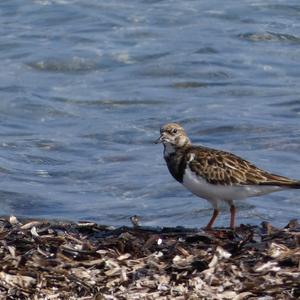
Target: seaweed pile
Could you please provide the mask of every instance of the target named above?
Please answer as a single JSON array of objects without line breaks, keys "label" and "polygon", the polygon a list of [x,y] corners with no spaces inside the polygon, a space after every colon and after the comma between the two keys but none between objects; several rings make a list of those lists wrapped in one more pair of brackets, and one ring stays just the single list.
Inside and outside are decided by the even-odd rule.
[{"label": "seaweed pile", "polygon": [[269,300],[274,299],[300,299],[300,227],[296,221],[291,221],[284,229],[277,229],[266,223],[261,226],[240,226],[234,231],[226,229],[219,229],[207,232],[179,227],[171,228],[150,228],[138,226],[115,228],[87,222],[77,223],[36,220],[18,220],[13,216],[0,220],[0,299],[7,299],[124,299],[232,299],[236,300],[247,299]]}]

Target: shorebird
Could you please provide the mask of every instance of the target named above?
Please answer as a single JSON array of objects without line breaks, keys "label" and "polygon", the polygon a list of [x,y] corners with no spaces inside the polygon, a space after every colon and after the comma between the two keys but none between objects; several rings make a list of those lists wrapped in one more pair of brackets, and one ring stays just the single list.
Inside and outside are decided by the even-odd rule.
[{"label": "shorebird", "polygon": [[300,181],[291,179],[286,177],[270,173],[257,167],[248,161],[232,153],[202,146],[193,146],[183,127],[176,123],[169,123],[160,128],[160,136],[154,143],[162,143],[164,147],[164,158],[167,164],[169,171],[174,178],[194,194],[209,201],[212,205],[214,209],[213,214],[205,229],[211,230],[214,223],[220,212],[219,206],[222,201],[228,204],[230,208],[230,227],[235,228],[236,210],[235,202],[242,199],[259,196],[270,193],[287,189],[300,189]]}]

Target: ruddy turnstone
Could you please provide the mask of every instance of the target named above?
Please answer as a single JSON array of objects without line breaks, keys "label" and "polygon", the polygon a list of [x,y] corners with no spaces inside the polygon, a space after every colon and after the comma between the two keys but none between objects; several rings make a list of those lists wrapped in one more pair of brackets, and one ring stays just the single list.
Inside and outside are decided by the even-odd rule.
[{"label": "ruddy turnstone", "polygon": [[170,123],[163,126],[160,130],[160,136],[155,142],[164,144],[164,157],[168,168],[172,176],[194,194],[209,201],[213,205],[214,211],[212,216],[206,228],[210,230],[220,212],[219,205],[222,200],[230,206],[230,227],[235,228],[235,218],[236,212],[235,201],[238,200],[262,195],[291,188],[300,189],[300,181],[270,173],[259,168],[247,161],[231,153],[202,146],[194,146],[185,132],[182,126],[176,123]]}]

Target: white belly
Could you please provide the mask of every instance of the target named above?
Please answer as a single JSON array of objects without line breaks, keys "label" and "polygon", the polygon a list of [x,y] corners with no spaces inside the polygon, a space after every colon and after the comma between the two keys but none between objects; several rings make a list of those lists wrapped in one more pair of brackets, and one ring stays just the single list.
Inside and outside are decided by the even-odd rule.
[{"label": "white belly", "polygon": [[194,194],[202,198],[206,199],[210,201],[216,201],[223,200],[227,201],[238,200],[244,199],[248,197],[253,197],[277,191],[283,190],[284,188],[277,186],[250,185],[229,186],[217,185],[208,183],[207,181],[198,176],[188,168],[185,172],[183,179],[183,185]]}]

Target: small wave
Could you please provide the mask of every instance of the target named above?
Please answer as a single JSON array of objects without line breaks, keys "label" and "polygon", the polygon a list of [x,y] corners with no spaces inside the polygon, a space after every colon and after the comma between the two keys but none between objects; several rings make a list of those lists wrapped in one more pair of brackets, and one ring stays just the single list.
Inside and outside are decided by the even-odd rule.
[{"label": "small wave", "polygon": [[207,87],[207,84],[202,82],[195,82],[189,81],[191,82],[180,82],[172,84],[172,87],[181,89],[196,88],[202,88]]},{"label": "small wave", "polygon": [[26,155],[27,160],[32,164],[39,165],[44,165],[55,166],[64,165],[68,163],[67,161],[55,159],[48,157],[44,156],[32,155]]},{"label": "small wave", "polygon": [[200,54],[216,54],[220,52],[214,48],[210,47],[204,47],[202,48],[201,48],[196,51],[195,52],[195,53]]},{"label": "small wave", "polygon": [[99,159],[99,162],[108,163],[119,163],[131,161],[135,161],[135,158],[131,156],[125,155],[124,156],[120,155],[116,155],[114,156],[104,156]]},{"label": "small wave", "polygon": [[159,105],[164,104],[164,102],[159,100],[153,100],[149,99],[141,100],[127,100],[105,99],[98,99],[94,100],[82,99],[75,99],[60,97],[53,97],[52,99],[59,102],[83,106],[90,107],[99,107],[112,108],[110,109],[117,108],[124,108],[134,106],[134,107],[145,106],[155,106]]},{"label": "small wave", "polygon": [[246,33],[238,35],[239,38],[245,40],[256,42],[267,42],[265,41],[278,42],[283,41],[295,43],[300,43],[300,37],[294,36],[294,35],[278,33],[270,32],[266,32],[264,33]]},{"label": "small wave", "polygon": [[32,194],[21,192],[17,192],[4,190],[0,190],[0,196],[2,200],[1,203],[1,209],[4,213],[13,213],[17,215],[24,215],[30,213],[30,215],[39,215],[43,211],[47,211],[51,210],[55,201],[51,203],[43,198]]},{"label": "small wave", "polygon": [[296,106],[300,106],[300,100],[293,100],[289,101],[285,101],[276,103],[272,103],[268,106],[281,107],[285,107]]},{"label": "small wave", "polygon": [[45,6],[47,5],[64,4],[70,4],[70,2],[66,0],[35,0],[34,3]]},{"label": "small wave", "polygon": [[250,126],[250,125],[246,126],[238,125],[225,125],[223,126],[218,126],[210,127],[199,130],[196,131],[196,135],[209,135],[222,134],[227,135],[238,134],[242,134],[242,135],[246,133],[248,134],[253,133],[253,134],[260,133],[258,134],[267,133],[273,130],[265,127]]},{"label": "small wave", "polygon": [[27,64],[30,67],[39,71],[53,72],[64,73],[74,73],[81,72],[79,73],[93,71],[97,70],[101,68],[99,61],[93,60],[77,57],[73,57],[72,59],[68,60],[57,59],[57,58],[41,60],[36,62],[31,62]]}]

